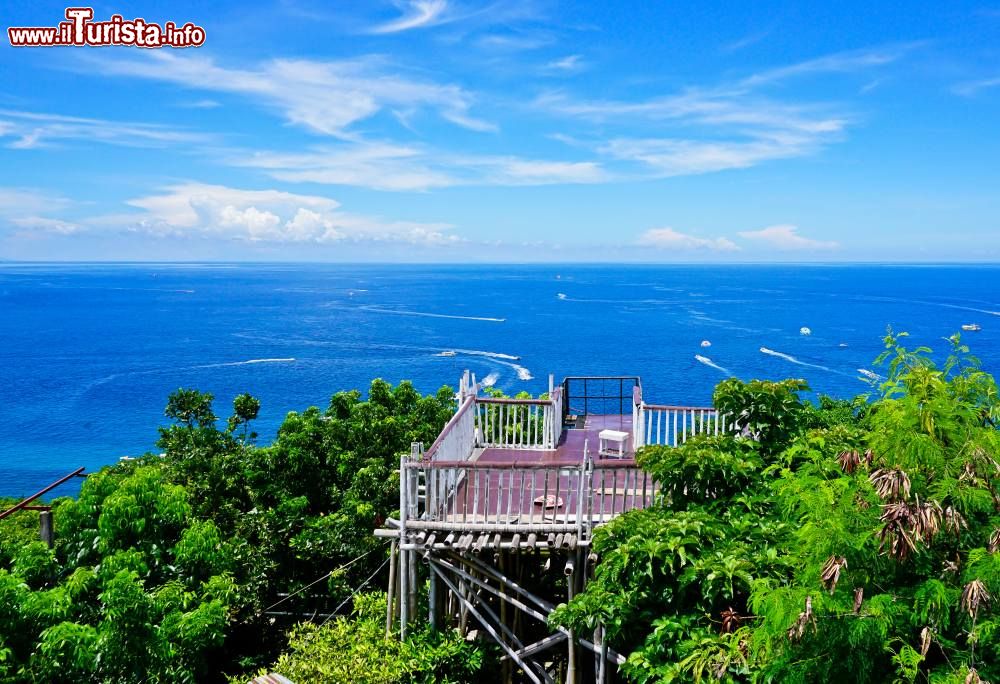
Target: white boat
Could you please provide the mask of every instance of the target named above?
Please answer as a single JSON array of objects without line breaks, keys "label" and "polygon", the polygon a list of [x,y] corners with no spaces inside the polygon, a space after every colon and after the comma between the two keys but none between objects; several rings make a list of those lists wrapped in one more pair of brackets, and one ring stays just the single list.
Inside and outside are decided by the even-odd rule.
[{"label": "white boat", "polygon": [[711,342],[708,340],[702,340],[700,344],[701,347],[706,348],[711,346]]},{"label": "white boat", "polygon": [[849,344],[845,343],[841,343],[837,346],[840,348],[847,348]]},{"label": "white boat", "polygon": [[981,331],[982,327],[978,324],[972,323],[974,324],[964,324],[961,326],[962,330],[969,331]]},{"label": "white boat", "polygon": [[563,293],[557,293],[557,297],[561,300],[565,300],[567,297],[567,295]]},{"label": "white boat", "polygon": [[448,351],[443,351],[439,354],[437,355],[444,357],[452,357],[456,356],[456,352],[452,350],[446,350]]},{"label": "white boat", "polygon": [[800,328],[800,334],[806,336],[811,335],[811,329],[807,327],[804,326]]}]

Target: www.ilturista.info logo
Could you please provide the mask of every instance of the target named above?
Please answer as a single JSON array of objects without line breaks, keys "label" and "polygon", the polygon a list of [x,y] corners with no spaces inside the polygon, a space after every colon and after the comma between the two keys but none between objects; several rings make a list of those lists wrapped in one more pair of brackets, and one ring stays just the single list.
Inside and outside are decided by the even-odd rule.
[{"label": "www.ilturista.info logo", "polygon": [[11,27],[7,29],[10,45],[15,47],[86,46],[131,46],[147,48],[171,47],[175,48],[198,47],[205,42],[206,34],[205,29],[190,22],[180,26],[170,20],[162,25],[147,22],[141,18],[126,20],[121,15],[115,14],[107,21],[93,21],[94,9],[87,7],[72,7],[65,10],[66,20],[53,27]]}]

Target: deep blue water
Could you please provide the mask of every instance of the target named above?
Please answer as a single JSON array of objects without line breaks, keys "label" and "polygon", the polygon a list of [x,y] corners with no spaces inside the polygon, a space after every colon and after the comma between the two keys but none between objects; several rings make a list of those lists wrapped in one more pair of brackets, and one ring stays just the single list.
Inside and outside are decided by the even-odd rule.
[{"label": "deep blue water", "polygon": [[[979,322],[984,330],[964,335],[989,371],[1000,372],[1000,266],[469,266],[215,265],[1,265],[0,283],[0,495],[25,495],[83,464],[88,470],[153,449],[167,394],[180,386],[214,392],[219,415],[226,416],[234,395],[249,391],[263,400],[258,432],[269,441],[286,412],[326,403],[337,390],[366,387],[373,376],[396,382],[408,378],[424,393],[456,382],[464,367],[484,378],[495,373],[496,386],[506,391],[545,391],[548,375],[639,374],[648,402],[707,405],[714,384],[730,373],[744,379],[804,377],[816,391],[846,398],[867,390],[856,369],[871,369],[887,325],[911,332],[911,342],[944,350],[943,338],[965,323]],[[706,356],[718,369],[695,359]],[[786,356],[761,353],[761,346]]]}]

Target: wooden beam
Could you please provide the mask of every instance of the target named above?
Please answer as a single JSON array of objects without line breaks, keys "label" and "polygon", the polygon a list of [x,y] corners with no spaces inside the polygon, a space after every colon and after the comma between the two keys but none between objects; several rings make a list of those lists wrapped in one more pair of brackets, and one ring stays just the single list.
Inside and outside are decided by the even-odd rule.
[{"label": "wooden beam", "polygon": [[[563,641],[567,639],[567,635],[560,632],[548,636],[534,643],[520,649],[517,654],[523,658],[531,657],[537,653],[548,649],[559,644]],[[509,657],[505,654],[501,659],[501,661]]]},{"label": "wooden beam", "polygon": [[397,581],[396,576],[397,568],[398,542],[393,540],[390,546],[390,569],[387,593],[386,622],[386,637],[391,635],[396,613],[395,603],[396,585]]},{"label": "wooden beam", "polygon": [[[497,590],[474,578],[473,582],[518,607],[524,612],[541,621],[547,622],[547,613],[551,613],[555,605],[536,596],[505,576],[488,567],[474,558],[460,556],[451,552],[448,556],[457,561],[474,566],[485,574],[503,583],[513,591],[537,604],[546,614],[540,612],[509,596],[504,596]],[[619,665],[625,664],[626,660],[624,656],[605,646],[607,654]],[[576,636],[577,643],[596,653],[600,651],[600,647],[585,639]],[[557,630],[568,635],[568,630],[557,626]],[[468,578],[472,576],[457,569],[459,574]],[[440,561],[443,565],[446,561]]]},{"label": "wooden beam", "polygon": [[500,638],[493,626],[486,621],[472,603],[460,594],[457,588],[438,568],[435,563],[431,563],[430,568],[460,600],[468,611],[476,618],[483,627],[505,651],[521,668],[529,679],[536,684],[542,684],[542,680],[537,675],[518,654]]}]

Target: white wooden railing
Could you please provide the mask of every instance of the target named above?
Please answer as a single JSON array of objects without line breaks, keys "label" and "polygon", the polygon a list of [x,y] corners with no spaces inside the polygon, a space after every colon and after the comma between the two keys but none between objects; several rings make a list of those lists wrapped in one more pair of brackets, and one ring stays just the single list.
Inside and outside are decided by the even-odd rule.
[{"label": "white wooden railing", "polygon": [[555,448],[559,443],[562,437],[563,427],[563,391],[561,387],[556,387],[552,388],[552,383],[550,378],[550,404],[546,411],[546,422],[549,427],[551,448]]},{"label": "white wooden railing", "polygon": [[636,448],[649,445],[660,445],[677,446],[684,443],[691,436],[702,434],[718,435],[733,431],[735,427],[727,416],[709,407],[691,407],[656,405],[641,403],[633,409],[633,437]]},{"label": "white wooden railing", "polygon": [[496,398],[478,398],[476,402],[475,420],[478,433],[477,445],[484,447],[523,449],[551,449],[554,445],[552,431],[552,402],[547,400]]},{"label": "white wooden railing", "polygon": [[634,461],[597,462],[585,457],[580,464],[559,465],[536,463],[513,466],[478,462],[409,461],[402,470],[403,491],[413,491],[413,482],[425,482],[426,497],[419,511],[411,507],[408,526],[415,529],[474,532],[576,533],[579,539],[586,537],[593,526],[608,521],[625,512],[650,506],[659,494],[659,489],[650,476],[638,468]]},{"label": "white wooden railing", "polygon": [[422,460],[464,461],[470,459],[476,446],[476,405],[477,401],[475,395],[469,395],[464,397],[461,405],[443,429],[433,444],[423,453]]}]

